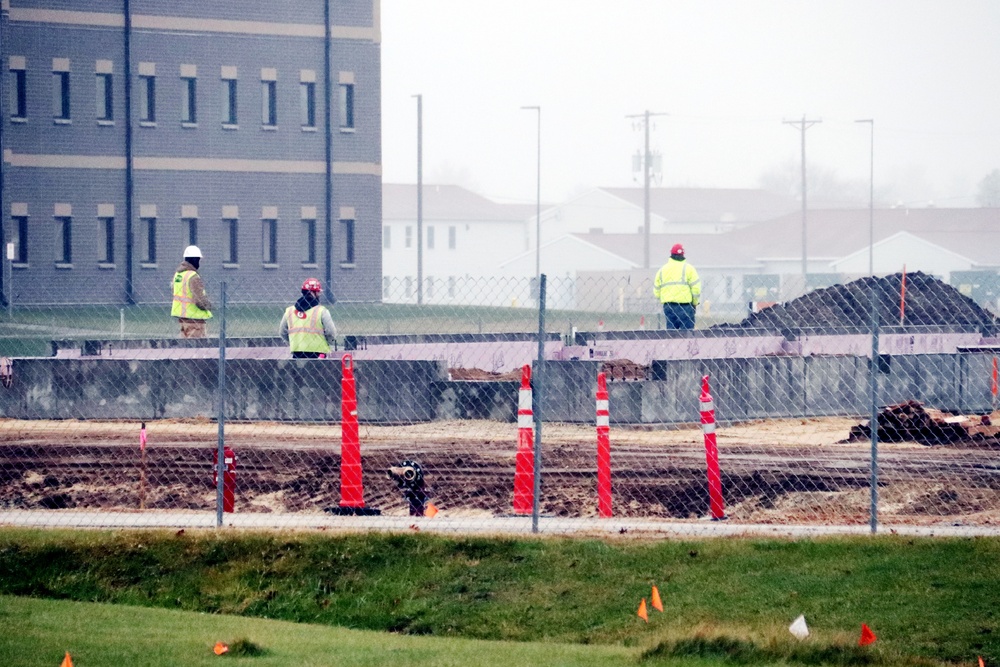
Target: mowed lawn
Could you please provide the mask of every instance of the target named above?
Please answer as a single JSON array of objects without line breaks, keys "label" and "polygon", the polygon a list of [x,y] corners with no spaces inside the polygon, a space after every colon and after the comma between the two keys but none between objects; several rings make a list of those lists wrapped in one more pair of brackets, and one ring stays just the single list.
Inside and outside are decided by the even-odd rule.
[{"label": "mowed lawn", "polygon": [[[631,664],[976,665],[980,655],[987,666],[1000,664],[1000,538],[912,538],[892,535],[799,540],[737,538],[685,540],[448,537],[429,534],[258,533],[219,531],[45,531],[2,529],[0,533],[0,596],[0,635],[0,665],[56,665],[67,649],[77,665],[197,665],[201,664],[308,665],[548,665]],[[812,632],[804,641],[794,638],[787,627],[803,613]],[[871,646],[857,645],[863,622],[878,636]],[[236,649],[221,658],[210,652],[216,641],[227,642]],[[665,610],[652,610],[652,586],[657,586]],[[635,614],[642,599],[647,603],[648,623]]]},{"label": "mowed lawn", "polygon": [[[617,646],[598,647],[549,643],[495,642],[424,637],[232,616],[94,603],[56,601],[0,596],[0,665],[7,667],[58,667],[68,651],[75,667],[113,666],[187,667],[241,665],[261,667],[453,665],[471,667],[512,667],[518,665],[635,665],[640,651]],[[230,652],[219,657],[213,650],[218,641],[230,646]]]}]

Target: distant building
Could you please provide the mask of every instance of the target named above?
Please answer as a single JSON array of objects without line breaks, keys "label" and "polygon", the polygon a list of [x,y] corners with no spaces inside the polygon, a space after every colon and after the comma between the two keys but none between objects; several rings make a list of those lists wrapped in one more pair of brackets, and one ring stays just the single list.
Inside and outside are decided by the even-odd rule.
[{"label": "distant building", "polygon": [[[652,234],[650,244],[651,268],[643,268],[644,241],[643,234],[567,234],[542,245],[543,268],[553,288],[560,291],[551,300],[566,308],[652,312],[657,305],[652,300],[652,283],[656,270],[667,260],[672,243],[681,242],[702,279],[703,299],[712,313],[724,314],[744,311],[749,304],[791,300],[805,292],[868,276],[870,228],[875,239],[871,247],[875,275],[919,271],[934,275],[995,312],[1000,311],[1000,259],[994,249],[1000,246],[1000,209],[992,208],[875,209],[871,229],[868,209],[809,210],[807,217],[808,275],[802,276],[802,218],[797,212],[720,234]],[[523,253],[502,264],[503,271],[517,274],[533,267],[531,253]]]},{"label": "distant building", "polygon": [[[499,288],[500,264],[503,259],[532,249],[528,220],[534,218],[536,205],[499,204],[456,185],[423,185],[421,231],[417,228],[417,185],[383,184],[382,297],[385,302],[402,303],[417,303],[418,298],[425,304],[510,304],[509,290]],[[418,296],[418,230],[422,238],[420,257],[422,285]],[[527,290],[529,276],[535,275],[533,263],[529,275],[519,276]]]},{"label": "distant building", "polygon": [[378,301],[381,297],[381,187],[380,38],[378,0],[300,0],[293,3],[112,0],[1,0],[0,49],[3,64],[0,127],[3,157],[0,189],[3,243],[11,245],[14,260],[4,267],[2,296],[19,304],[82,303],[155,303],[170,300],[169,282],[185,245],[198,244],[205,255],[201,271],[212,294],[225,279],[233,301],[285,301],[295,294],[304,277],[317,276],[340,301]]}]

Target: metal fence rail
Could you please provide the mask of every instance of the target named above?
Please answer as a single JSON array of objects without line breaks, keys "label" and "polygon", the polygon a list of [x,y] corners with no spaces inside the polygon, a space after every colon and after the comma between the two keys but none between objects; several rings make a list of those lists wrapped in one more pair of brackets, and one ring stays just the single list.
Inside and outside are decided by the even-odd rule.
[{"label": "metal fence rail", "polygon": [[50,526],[95,525],[247,526],[535,531],[680,530],[689,533],[767,526],[863,530],[972,528],[988,530],[1000,521],[1000,415],[997,411],[997,336],[992,304],[979,304],[933,277],[917,273],[851,281],[811,290],[790,280],[755,301],[726,281],[705,280],[693,330],[668,330],[650,280],[494,278],[425,287],[418,306],[412,285],[385,283],[381,304],[338,303],[324,295],[338,332],[325,359],[293,359],[279,329],[300,289],[228,281],[207,285],[215,309],[205,338],[181,339],[165,289],[161,303],[127,306],[17,305],[0,324],[0,522]]}]

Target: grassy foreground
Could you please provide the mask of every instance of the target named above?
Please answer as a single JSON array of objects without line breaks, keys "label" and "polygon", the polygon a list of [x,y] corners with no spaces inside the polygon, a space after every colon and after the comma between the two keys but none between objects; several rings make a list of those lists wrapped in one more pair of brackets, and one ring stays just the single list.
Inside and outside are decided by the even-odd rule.
[{"label": "grassy foreground", "polygon": [[[0,531],[0,594],[203,612],[214,616],[145,616],[149,612],[128,608],[123,618],[156,637],[159,627],[177,627],[183,639],[168,641],[205,651],[206,641],[246,639],[265,650],[264,656],[239,658],[250,664],[334,664],[329,662],[275,662],[299,627],[236,632],[252,622],[222,614],[381,631],[366,641],[377,650],[416,637],[544,642],[546,660],[513,659],[510,647],[468,649],[498,662],[452,660],[468,643],[447,644],[435,658],[430,644],[412,650],[432,652],[391,662],[407,664],[581,664],[598,655],[607,664],[817,664],[974,664],[981,655],[988,665],[1000,663],[1000,539],[917,539],[892,536],[793,541],[745,539],[646,542],[554,539],[460,538],[422,534],[329,536],[324,534]],[[39,646],[55,644],[73,632],[73,622],[27,625],[17,607],[30,601],[7,597],[0,602],[0,652],[36,632]],[[636,607],[657,585],[666,611],[651,611],[648,625],[636,617]],[[812,634],[805,642],[795,641],[786,628],[797,615],[805,614]],[[80,637],[95,635],[98,612],[64,612],[84,618]],[[856,646],[862,622],[879,635],[876,644],[862,649]],[[222,622],[226,636],[210,638],[200,628],[202,621]],[[108,635],[127,645],[134,636],[108,620]],[[163,661],[144,660],[127,664],[201,664],[165,655]],[[372,664],[362,651],[353,664]],[[121,607],[99,613],[115,616]],[[103,658],[86,664],[112,664]],[[573,653],[556,662],[555,654]]]},{"label": "grassy foreground", "polygon": [[[510,667],[514,665],[619,666],[638,664],[639,650],[612,646],[600,647],[560,644],[501,642],[409,636],[232,616],[65,601],[52,601],[0,596],[0,664],[9,667],[57,667],[68,650],[75,667],[106,665],[182,666],[187,667],[242,665],[257,667],[302,667],[402,665],[461,665],[465,667]],[[219,641],[228,644],[229,652],[220,658],[212,650]]]}]

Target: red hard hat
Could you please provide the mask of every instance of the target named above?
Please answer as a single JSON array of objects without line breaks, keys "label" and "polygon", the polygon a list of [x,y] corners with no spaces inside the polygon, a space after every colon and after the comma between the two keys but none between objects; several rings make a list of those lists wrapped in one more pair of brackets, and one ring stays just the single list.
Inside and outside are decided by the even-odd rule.
[{"label": "red hard hat", "polygon": [[308,278],[303,282],[301,290],[305,291],[309,291],[318,293],[322,291],[322,287],[320,281],[314,278]]},{"label": "red hard hat", "polygon": [[682,244],[677,243],[672,246],[671,251],[671,255],[684,255],[684,249]]}]

